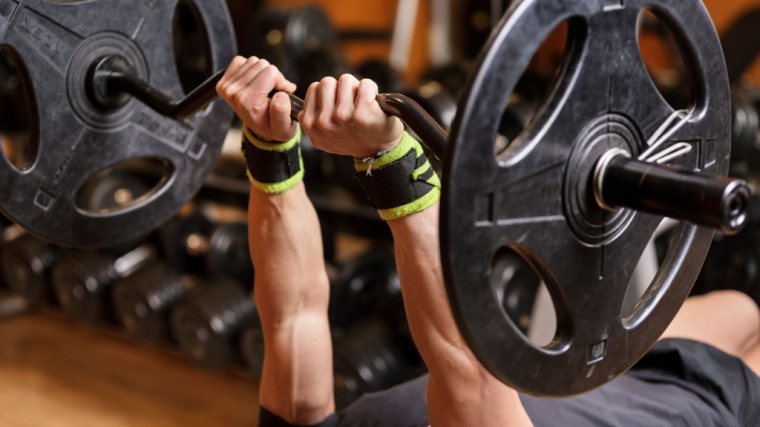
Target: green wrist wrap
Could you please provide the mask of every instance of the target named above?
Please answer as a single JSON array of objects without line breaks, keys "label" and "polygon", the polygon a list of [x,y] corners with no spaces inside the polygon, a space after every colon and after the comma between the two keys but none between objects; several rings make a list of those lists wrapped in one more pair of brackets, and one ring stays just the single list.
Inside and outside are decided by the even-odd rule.
[{"label": "green wrist wrap", "polygon": [[377,209],[382,219],[391,220],[410,215],[426,209],[435,204],[440,198],[440,180],[425,155],[420,143],[405,131],[401,142],[390,151],[375,158],[365,159],[355,159],[356,176],[369,199],[372,207]]},{"label": "green wrist wrap", "polygon": [[282,193],[292,188],[302,180],[304,175],[303,161],[301,156],[300,147],[301,132],[299,131],[291,140],[284,142],[264,142],[257,138],[248,128],[244,126],[242,141],[242,155],[246,161],[248,168],[247,175],[252,185],[265,193],[275,194]]}]

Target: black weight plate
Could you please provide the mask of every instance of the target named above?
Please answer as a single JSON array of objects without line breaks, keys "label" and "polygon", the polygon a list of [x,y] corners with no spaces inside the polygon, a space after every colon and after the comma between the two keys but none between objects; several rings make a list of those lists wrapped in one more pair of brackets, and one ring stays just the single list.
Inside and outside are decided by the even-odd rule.
[{"label": "black weight plate", "polygon": [[[667,256],[649,289],[630,313],[622,313],[623,300],[634,268],[661,218],[625,210],[607,213],[589,203],[587,182],[583,178],[605,148],[626,147],[635,155],[643,150],[645,142],[673,111],[652,83],[641,58],[636,32],[638,15],[646,5],[674,30],[685,54],[688,69],[696,84],[696,96],[689,121],[667,142],[689,141],[695,150],[678,165],[721,175],[727,173],[731,122],[729,88],[718,37],[702,3],[695,0],[616,1],[596,0],[526,0],[515,2],[500,23],[481,56],[460,101],[445,162],[441,226],[442,258],[447,289],[460,330],[479,359],[496,377],[520,391],[537,396],[565,396],[581,393],[606,384],[634,364],[658,339],[688,295],[707,253],[714,230],[681,223]],[[489,282],[496,253],[507,246],[529,261],[550,290],[557,313],[557,333],[552,343],[542,348],[531,343],[505,313]],[[539,46],[555,27],[569,19],[569,53],[553,91],[533,122],[496,160],[493,147],[502,111],[519,78]]]},{"label": "black weight plate", "polygon": [[[6,159],[0,160],[0,177],[5,195],[0,201],[0,210],[25,228],[43,238],[67,245],[91,247],[110,246],[144,235],[169,219],[197,192],[218,156],[233,112],[219,99],[200,113],[182,122],[164,118],[134,99],[115,111],[105,113],[92,106],[84,90],[87,70],[96,59],[109,54],[120,54],[130,62],[138,76],[174,98],[183,96],[173,57],[172,21],[178,0],[154,0],[137,3],[125,0],[74,2],[54,2],[42,0],[5,1],[0,8],[0,45],[9,46],[18,56],[28,75],[24,77],[31,85],[31,102],[38,107],[33,118],[33,142],[37,144],[39,154],[28,170],[18,171]],[[90,177],[107,168],[137,157],[157,159],[166,164],[167,174],[154,191],[125,208],[100,212],[85,210],[76,205],[76,192]],[[222,69],[235,54],[235,41],[225,1],[192,1],[205,27],[212,69]]]}]

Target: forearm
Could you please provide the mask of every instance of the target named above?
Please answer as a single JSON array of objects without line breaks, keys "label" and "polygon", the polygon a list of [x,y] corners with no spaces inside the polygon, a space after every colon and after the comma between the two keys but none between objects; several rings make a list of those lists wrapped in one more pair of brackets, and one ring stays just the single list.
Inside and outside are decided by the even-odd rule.
[{"label": "forearm", "polygon": [[304,185],[300,183],[292,189],[281,194],[269,195],[252,187],[249,206],[249,234],[251,254],[256,273],[254,295],[261,319],[265,342],[264,365],[260,388],[260,401],[262,406],[291,423],[308,424],[319,422],[334,410],[332,374],[332,353],[327,311],[329,296],[329,284],[325,269],[319,223],[316,213],[305,192]]},{"label": "forearm", "polygon": [[527,426],[532,425],[523,408],[517,392],[500,382],[487,371],[470,350],[456,325],[443,282],[438,235],[439,206],[436,205],[421,212],[388,222],[394,237],[398,269],[410,327],[416,344],[430,371],[427,394],[430,420],[433,426],[460,426],[465,425],[492,426]]}]

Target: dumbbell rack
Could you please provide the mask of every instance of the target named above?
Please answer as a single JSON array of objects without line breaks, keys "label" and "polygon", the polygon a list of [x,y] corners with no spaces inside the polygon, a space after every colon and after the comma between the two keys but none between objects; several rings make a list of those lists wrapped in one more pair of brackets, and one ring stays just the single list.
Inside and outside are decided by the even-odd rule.
[{"label": "dumbbell rack", "polygon": [[[321,183],[309,183],[307,186],[309,195],[323,222],[330,225],[342,225],[336,230],[339,235],[338,259],[349,259],[366,248],[372,246],[372,240],[389,246],[390,232],[374,210],[349,195],[343,194],[335,187]],[[195,206],[210,207],[215,210],[236,212],[235,216],[238,221],[247,208],[250,185],[244,176],[245,164],[242,158],[235,156],[222,156],[215,170],[224,171],[224,175],[212,173],[208,178],[195,198],[190,204]],[[162,340],[148,344],[141,344],[130,337],[113,319],[99,318],[96,324],[82,327],[95,331],[107,338],[137,344],[138,348],[147,348],[160,354],[178,360],[186,359],[173,342]],[[232,358],[232,363],[222,369],[222,373],[256,383],[259,373],[246,367],[239,353]],[[35,312],[42,316],[64,324],[72,320],[54,302],[55,298],[48,298],[35,306]],[[394,382],[409,378],[396,370]],[[340,330],[335,330],[334,336],[338,341],[344,333]],[[338,277],[338,271],[333,268],[333,276]],[[147,241],[154,242],[154,237],[148,236]],[[418,373],[420,369],[418,364],[414,369]],[[334,240],[329,235],[325,239]],[[151,173],[148,169],[143,173]]]}]

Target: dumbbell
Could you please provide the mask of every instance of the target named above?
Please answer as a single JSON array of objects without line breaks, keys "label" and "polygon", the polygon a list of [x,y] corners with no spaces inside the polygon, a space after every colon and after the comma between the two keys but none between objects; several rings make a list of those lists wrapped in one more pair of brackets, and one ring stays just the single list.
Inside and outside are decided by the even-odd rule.
[{"label": "dumbbell", "polygon": [[203,215],[199,213],[194,213],[187,216],[176,217],[158,232],[162,256],[173,266],[181,271],[194,274],[200,274],[206,272],[211,276],[234,279],[245,285],[251,285],[253,281],[253,267],[249,250],[247,225],[242,223],[233,223],[214,225]]},{"label": "dumbbell", "polygon": [[151,190],[147,177],[134,171],[122,170],[112,170],[110,171],[102,172],[84,184],[77,194],[77,205],[84,210],[94,212],[101,212],[128,206]]},{"label": "dumbbell", "polygon": [[261,378],[261,374],[263,369],[264,347],[264,338],[261,323],[257,313],[254,313],[251,320],[240,335],[240,350],[242,361],[250,373],[254,375],[257,380]]},{"label": "dumbbell", "polygon": [[315,148],[307,134],[301,130],[301,139],[300,146],[304,167],[304,181],[308,188],[314,184],[319,184],[323,182],[325,177],[325,172],[323,169],[323,158],[324,152]]},{"label": "dumbbell", "polygon": [[504,310],[517,328],[527,335],[531,320],[532,311],[541,280],[530,265],[519,255],[511,250],[503,250],[494,257],[491,279],[491,285]]},{"label": "dumbbell", "polygon": [[760,197],[752,195],[750,201],[748,225],[741,231],[733,236],[716,233],[700,273],[692,289],[691,294],[696,295],[704,294],[717,289],[733,289],[741,291],[751,296],[760,304]]},{"label": "dumbbell", "polygon": [[[6,50],[1,50],[0,55],[0,127],[3,133],[14,132],[28,132],[30,128],[30,123],[29,110],[27,106],[26,96],[19,72],[12,58],[8,55]],[[15,159],[23,155],[23,153],[19,152],[10,159],[14,164]]]},{"label": "dumbbell", "polygon": [[404,83],[400,74],[387,60],[376,58],[370,58],[362,63],[357,68],[358,77],[370,79],[377,83],[380,93],[401,93],[404,89]]},{"label": "dumbbell", "polygon": [[[304,73],[317,73],[316,68],[326,69],[317,62],[312,63],[308,70],[305,66],[309,61],[314,61],[313,53],[322,51],[321,56],[336,48],[337,37],[325,13],[317,6],[310,5],[296,9],[274,8],[266,9],[255,16],[252,22],[248,25],[249,31],[247,39],[251,41],[251,52],[242,52],[247,56],[256,56],[268,59],[272,64],[276,65],[289,80],[299,83],[298,93],[303,96],[311,81],[301,84],[305,80]],[[315,81],[333,73],[327,72],[319,76]]]},{"label": "dumbbell", "polygon": [[199,23],[199,17],[190,2],[180,0],[176,5],[176,9],[173,19],[173,52],[177,71],[182,88],[185,93],[189,93],[192,89],[204,81],[208,76],[208,64],[203,49],[199,49],[205,41],[205,30]]},{"label": "dumbbell", "polygon": [[756,89],[734,86],[731,90],[732,116],[731,159],[729,175],[739,177],[746,177],[760,174],[760,147],[758,143],[758,131],[760,131],[760,119],[757,111],[760,106],[760,92]]},{"label": "dumbbell", "polygon": [[498,153],[508,146],[510,142],[517,138],[520,133],[529,125],[547,94],[551,82],[551,78],[536,70],[528,69],[523,74],[518,81],[503,111],[497,137],[495,152]]},{"label": "dumbbell", "polygon": [[0,275],[5,286],[27,299],[30,306],[50,299],[50,270],[64,252],[60,247],[43,241],[32,235],[24,233],[4,245],[0,250]]},{"label": "dumbbell", "polygon": [[721,289],[733,289],[742,291],[760,301],[760,240],[755,233],[741,233],[734,236],[716,236],[711,246],[702,269],[691,291],[691,295],[698,295]]},{"label": "dumbbell", "polygon": [[27,298],[17,293],[0,289],[0,320],[24,313],[30,308],[30,304]]},{"label": "dumbbell", "polygon": [[145,244],[118,256],[106,252],[86,251],[77,251],[64,256],[52,269],[52,284],[59,301],[68,315],[74,319],[88,323],[95,323],[101,320],[114,321],[110,294],[112,285],[118,280],[129,276],[156,259],[156,249],[151,245]]},{"label": "dumbbell", "polygon": [[399,342],[399,337],[384,319],[373,318],[356,325],[349,331],[335,344],[333,357],[334,373],[334,389],[336,408],[340,410],[348,405],[365,393],[382,390],[408,379],[413,366],[409,363]]},{"label": "dumbbell", "polygon": [[354,73],[354,69],[350,67],[345,56],[339,46],[335,45],[322,45],[321,47],[308,49],[302,57],[296,62],[300,72],[297,84],[298,88],[296,93],[301,92],[305,93],[311,83],[318,81],[325,77],[330,76],[338,79],[341,75]]},{"label": "dumbbell", "polygon": [[331,284],[329,314],[331,325],[338,327],[346,327],[368,316],[378,312],[400,291],[393,252],[390,248],[382,245],[377,245],[342,267],[338,276]]},{"label": "dumbbell", "polygon": [[187,358],[200,367],[207,370],[220,370],[228,366],[234,355],[238,353],[236,347],[239,342],[239,333],[253,318],[255,310],[250,293],[235,281],[222,279],[206,283],[186,298],[179,302],[172,310],[170,324],[172,335]]},{"label": "dumbbell", "polygon": [[173,267],[185,273],[198,274],[204,273],[206,265],[204,260],[207,250],[208,237],[210,236],[213,225],[211,221],[201,213],[194,212],[185,216],[177,216],[159,229],[157,233],[160,255]]},{"label": "dumbbell", "polygon": [[131,275],[119,280],[113,285],[112,296],[112,301],[116,317],[126,332],[134,339],[141,342],[153,343],[170,337],[169,330],[169,321],[171,310],[177,303],[195,289],[199,288],[201,281],[195,276],[182,274],[165,263],[158,261],[150,264]]},{"label": "dumbbell", "polygon": [[470,68],[466,62],[457,61],[445,65],[431,68],[424,72],[421,77],[420,82],[417,86],[401,93],[416,101],[426,111],[445,129],[450,129],[456,112],[459,96],[464,87]]}]

